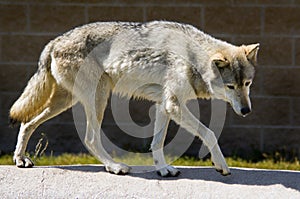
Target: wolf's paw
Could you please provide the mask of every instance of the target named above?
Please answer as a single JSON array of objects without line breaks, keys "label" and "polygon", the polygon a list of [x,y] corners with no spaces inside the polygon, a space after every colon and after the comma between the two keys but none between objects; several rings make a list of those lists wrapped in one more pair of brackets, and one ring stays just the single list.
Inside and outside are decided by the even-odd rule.
[{"label": "wolf's paw", "polygon": [[175,177],[179,175],[180,173],[180,171],[174,167],[169,165],[165,167],[158,170],[157,169],[157,174],[163,177]]},{"label": "wolf's paw", "polygon": [[213,156],[212,157],[212,164],[214,165],[217,172],[221,173],[221,175],[226,176],[231,174],[226,162],[223,156],[218,158],[218,159]]},{"label": "wolf's paw", "polygon": [[13,159],[17,167],[22,168],[30,168],[34,166],[34,165],[33,161],[29,158],[25,156],[15,156]]},{"label": "wolf's paw", "polygon": [[129,173],[129,172],[131,169],[132,168],[126,165],[127,164],[119,163],[110,163],[105,166],[106,170],[107,171],[114,174],[123,175]]}]

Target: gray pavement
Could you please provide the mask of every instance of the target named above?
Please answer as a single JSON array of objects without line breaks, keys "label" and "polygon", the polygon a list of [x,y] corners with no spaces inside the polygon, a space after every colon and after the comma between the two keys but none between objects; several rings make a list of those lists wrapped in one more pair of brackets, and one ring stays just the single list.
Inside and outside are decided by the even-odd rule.
[{"label": "gray pavement", "polygon": [[290,171],[266,170],[231,168],[231,176],[222,176],[210,167],[178,167],[181,171],[181,176],[170,178],[163,178],[158,176],[155,172],[137,173],[150,168],[134,166],[133,168],[135,172],[125,176],[110,174],[104,171],[103,165],[84,165],[62,166],[42,166],[26,169],[21,169],[14,166],[2,166],[0,168],[0,197],[3,198],[273,198],[300,198],[300,172]]}]

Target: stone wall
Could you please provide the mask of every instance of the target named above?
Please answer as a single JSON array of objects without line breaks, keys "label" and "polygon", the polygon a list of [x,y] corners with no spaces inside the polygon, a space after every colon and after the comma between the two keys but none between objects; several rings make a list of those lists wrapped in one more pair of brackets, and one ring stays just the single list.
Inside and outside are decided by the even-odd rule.
[{"label": "stone wall", "polygon": [[[300,152],[300,47],[300,0],[245,0],[241,1],[231,0],[227,1],[215,0],[151,0],[147,1],[129,0],[53,0],[46,0],[42,1],[32,0],[20,1],[0,0],[0,148],[0,152],[7,153],[14,151],[18,129],[11,129],[7,127],[8,109],[20,94],[26,83],[36,70],[39,55],[45,44],[58,35],[76,26],[95,21],[138,21],[143,22],[153,20],[171,20],[191,24],[216,37],[238,45],[245,43],[260,43],[259,64],[252,91],[253,105],[253,113],[246,118],[240,118],[228,107],[225,125],[219,141],[226,155],[249,155],[256,151],[270,153],[277,151],[288,152],[299,156]],[[56,153],[85,151],[77,135],[71,111],[68,111],[39,127],[29,145],[29,151],[33,151],[38,140],[44,132],[49,139],[49,145],[47,150]],[[133,150],[149,148],[150,139],[132,139],[121,131],[114,121],[108,107],[103,127],[110,139],[119,145]],[[130,103],[130,112],[133,120],[145,125],[149,121],[148,110],[152,103],[141,101],[136,104]],[[210,102],[201,101],[201,120],[208,125],[210,116]],[[196,140],[187,153],[196,154],[201,142]],[[172,124],[169,139],[173,137],[177,129],[176,125]]]}]

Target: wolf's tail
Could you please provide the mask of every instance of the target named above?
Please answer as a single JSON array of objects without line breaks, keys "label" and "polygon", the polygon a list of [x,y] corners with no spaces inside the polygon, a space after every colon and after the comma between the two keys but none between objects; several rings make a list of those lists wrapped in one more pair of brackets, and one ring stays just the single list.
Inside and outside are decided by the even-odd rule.
[{"label": "wolf's tail", "polygon": [[34,117],[43,111],[50,97],[52,90],[55,81],[50,71],[51,59],[50,54],[52,46],[50,42],[45,48],[42,53],[40,57],[38,70],[34,75],[29,81],[22,94],[12,106],[10,110],[9,117],[9,121],[11,126],[18,122],[24,123],[30,121]]}]

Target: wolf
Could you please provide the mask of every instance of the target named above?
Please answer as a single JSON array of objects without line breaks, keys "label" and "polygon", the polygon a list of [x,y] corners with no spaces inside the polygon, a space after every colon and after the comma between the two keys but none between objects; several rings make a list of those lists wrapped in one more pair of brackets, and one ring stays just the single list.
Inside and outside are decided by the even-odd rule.
[{"label": "wolf", "polygon": [[167,164],[164,157],[163,148],[168,126],[170,120],[174,121],[193,135],[199,137],[208,148],[211,155],[211,159],[217,171],[224,175],[229,175],[230,171],[213,132],[198,120],[189,110],[186,105],[189,100],[196,99],[220,99],[229,103],[237,114],[244,117],[251,112],[251,104],[249,95],[257,64],[257,57],[259,44],[254,44],[237,46],[215,38],[190,25],[175,22],[161,21],[153,21],[144,23],[132,22],[96,22],[78,27],[50,41],[45,47],[40,56],[37,72],[31,78],[21,95],[11,107],[9,114],[11,124],[21,123],[13,159],[17,167],[33,167],[33,162],[25,154],[28,141],[35,129],[44,122],[70,108],[78,102],[82,104],[86,115],[86,130],[84,141],[89,151],[94,155],[104,164],[107,171],[116,174],[127,174],[131,168],[123,163],[115,162],[103,147],[99,133],[106,105],[111,93],[115,93],[124,96],[149,100],[155,102],[156,114],[153,140],[151,146],[155,167],[160,176],[176,176],[181,172],[176,168]]}]

